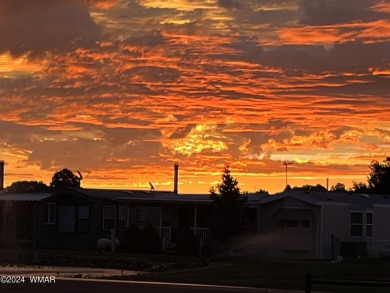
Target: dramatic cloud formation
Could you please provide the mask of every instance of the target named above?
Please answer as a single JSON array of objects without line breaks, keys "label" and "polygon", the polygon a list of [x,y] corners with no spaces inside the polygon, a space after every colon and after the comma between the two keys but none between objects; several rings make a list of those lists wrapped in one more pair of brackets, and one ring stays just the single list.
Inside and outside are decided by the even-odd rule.
[{"label": "dramatic cloud formation", "polygon": [[6,186],[17,180],[42,180],[48,183],[53,173],[63,167],[90,173],[83,186],[147,188],[149,180],[164,189],[172,189],[173,163],[180,163],[180,191],[185,192],[208,192],[210,186],[218,182],[223,166],[229,163],[243,190],[266,189],[277,192],[285,187],[283,160],[295,161],[289,168],[289,183],[293,185],[325,183],[328,177],[332,185],[340,181],[350,186],[352,181],[365,181],[371,159],[382,160],[390,154],[390,6],[387,1],[371,0],[312,0],[260,1],[210,0],[206,1],[112,0],[50,0],[22,1],[0,0],[0,158],[7,162]]}]

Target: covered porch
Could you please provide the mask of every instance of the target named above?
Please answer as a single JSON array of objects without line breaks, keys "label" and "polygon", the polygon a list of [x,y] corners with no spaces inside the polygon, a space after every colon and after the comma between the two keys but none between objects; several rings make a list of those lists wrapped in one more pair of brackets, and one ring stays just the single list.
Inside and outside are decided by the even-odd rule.
[{"label": "covered porch", "polygon": [[207,218],[211,213],[210,205],[198,204],[165,203],[153,204],[154,205],[143,203],[128,203],[127,206],[129,212],[127,214],[127,227],[134,222],[139,228],[143,228],[146,224],[150,223],[155,229],[160,238],[162,249],[164,251],[175,248],[176,239],[182,230],[190,228],[202,248],[209,234],[209,229],[207,226]]},{"label": "covered porch", "polygon": [[38,210],[39,202],[52,195],[50,194],[36,194],[32,195],[30,194],[26,195],[20,194],[12,194],[8,195],[0,195],[0,245],[13,247],[18,246],[25,246],[35,248],[37,243],[37,238]]}]

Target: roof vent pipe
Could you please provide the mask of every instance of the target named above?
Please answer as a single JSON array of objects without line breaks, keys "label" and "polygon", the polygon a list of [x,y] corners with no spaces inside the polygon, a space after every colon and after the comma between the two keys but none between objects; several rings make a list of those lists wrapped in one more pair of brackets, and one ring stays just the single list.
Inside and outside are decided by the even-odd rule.
[{"label": "roof vent pipe", "polygon": [[4,189],[4,168],[5,162],[2,160],[0,160],[0,191]]},{"label": "roof vent pipe", "polygon": [[178,177],[179,173],[178,175],[179,164],[176,162],[174,165],[174,188],[173,192],[177,194],[178,192]]}]

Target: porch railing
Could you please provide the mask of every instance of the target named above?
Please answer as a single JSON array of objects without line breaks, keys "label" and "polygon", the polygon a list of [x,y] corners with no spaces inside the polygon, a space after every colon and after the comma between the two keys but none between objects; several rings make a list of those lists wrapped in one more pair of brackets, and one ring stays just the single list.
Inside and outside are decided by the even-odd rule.
[{"label": "porch railing", "polygon": [[171,227],[169,226],[165,226],[163,227],[155,227],[156,231],[159,235],[162,247],[163,252],[164,251],[168,248],[171,243],[171,238],[172,234]]},{"label": "porch railing", "polygon": [[209,228],[191,228],[195,236],[199,241],[201,246],[203,246],[205,241],[207,238],[209,234]]}]

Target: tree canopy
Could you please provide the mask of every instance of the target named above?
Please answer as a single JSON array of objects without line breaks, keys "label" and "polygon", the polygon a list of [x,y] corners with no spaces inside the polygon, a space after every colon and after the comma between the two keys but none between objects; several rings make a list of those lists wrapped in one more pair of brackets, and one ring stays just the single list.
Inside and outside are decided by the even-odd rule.
[{"label": "tree canopy", "polygon": [[42,192],[46,192],[50,189],[49,188],[46,184],[41,181],[15,181],[17,182],[13,182],[7,189],[8,193],[29,193]]},{"label": "tree canopy", "polygon": [[210,193],[211,193],[210,197],[213,202],[213,216],[211,226],[215,234],[222,236],[231,236],[236,235],[243,231],[245,227],[245,210],[247,201],[247,197],[241,194],[238,185],[238,181],[231,176],[229,167],[226,167],[222,174],[222,183],[217,185],[216,187],[211,188]]},{"label": "tree canopy", "polygon": [[370,190],[374,193],[381,194],[390,194],[390,161],[386,160],[381,163],[377,161],[373,161],[370,166],[371,173],[369,174],[368,179],[368,186]]},{"label": "tree canopy", "polygon": [[345,184],[339,182],[337,183],[336,184],[332,186],[330,190],[333,191],[346,191],[346,189]]},{"label": "tree canopy", "polygon": [[353,186],[351,190],[354,192],[362,193],[383,194],[390,194],[390,160],[384,160],[382,163],[377,161],[372,161],[369,167],[371,171],[367,179],[367,183],[361,182],[353,182]]},{"label": "tree canopy", "polygon": [[325,192],[327,191],[326,187],[322,186],[321,184],[313,185],[312,185],[307,184],[300,187],[298,187],[296,186],[291,189],[296,190],[300,190],[310,192]]},{"label": "tree canopy", "polygon": [[82,178],[74,174],[71,170],[65,168],[61,170],[56,172],[55,172],[52,178],[50,185],[53,188],[74,187],[80,187],[80,183]]}]

